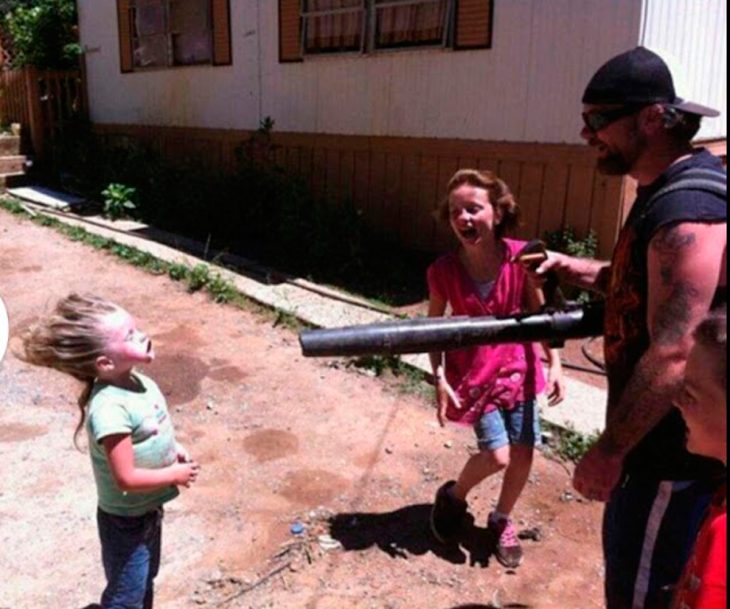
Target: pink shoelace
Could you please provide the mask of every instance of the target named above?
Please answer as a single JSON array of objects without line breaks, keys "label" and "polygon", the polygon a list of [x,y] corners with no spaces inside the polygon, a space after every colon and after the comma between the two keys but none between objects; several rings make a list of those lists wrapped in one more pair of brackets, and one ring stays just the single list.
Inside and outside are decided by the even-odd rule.
[{"label": "pink shoelace", "polygon": [[520,545],[515,527],[511,520],[501,520],[497,521],[493,521],[493,525],[500,531],[499,542],[502,547],[515,547]]}]

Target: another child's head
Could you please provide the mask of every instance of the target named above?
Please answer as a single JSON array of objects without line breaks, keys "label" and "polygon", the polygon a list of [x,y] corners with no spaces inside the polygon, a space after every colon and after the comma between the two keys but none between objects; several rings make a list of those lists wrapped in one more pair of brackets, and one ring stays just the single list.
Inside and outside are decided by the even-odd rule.
[{"label": "another child's head", "polygon": [[447,187],[447,195],[439,208],[439,216],[442,221],[450,225],[458,239],[465,245],[475,244],[481,239],[491,237],[498,240],[519,224],[519,208],[507,184],[491,172],[468,169],[461,169],[451,179]]},{"label": "another child's head", "polygon": [[683,390],[677,404],[682,413],[688,428],[688,451],[715,458],[727,463],[727,397],[726,393],[727,375],[727,308],[724,306],[711,312],[698,327],[694,334],[696,341],[688,359]]},{"label": "another child's head", "polygon": [[98,378],[113,383],[126,380],[135,364],[151,362],[154,357],[150,339],[137,330],[133,319],[124,309],[113,303],[95,296],[83,296],[71,294],[58,302],[53,312],[30,327],[23,336],[23,358],[31,364],[53,368],[66,373],[85,383],[86,387],[79,400],[82,411],[88,400],[94,380]]}]

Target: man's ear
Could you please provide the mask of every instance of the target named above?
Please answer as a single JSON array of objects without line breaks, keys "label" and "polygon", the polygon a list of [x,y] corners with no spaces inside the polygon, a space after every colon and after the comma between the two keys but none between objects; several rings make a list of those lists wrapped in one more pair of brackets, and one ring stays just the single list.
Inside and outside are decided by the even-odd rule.
[{"label": "man's ear", "polygon": [[662,131],[666,129],[665,122],[666,121],[665,108],[659,103],[653,104],[641,110],[641,116],[643,120],[644,128],[651,132]]},{"label": "man's ear", "polygon": [[106,373],[113,371],[115,367],[114,361],[106,355],[101,355],[96,358],[95,363],[95,367],[97,372]]}]

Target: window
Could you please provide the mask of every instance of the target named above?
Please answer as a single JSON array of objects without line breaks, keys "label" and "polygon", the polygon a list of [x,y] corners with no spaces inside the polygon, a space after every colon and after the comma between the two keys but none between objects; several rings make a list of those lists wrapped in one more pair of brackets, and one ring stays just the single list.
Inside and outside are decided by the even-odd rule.
[{"label": "window", "polygon": [[379,49],[415,46],[438,45],[445,45],[448,31],[448,18],[450,14],[450,2],[446,0],[375,0],[374,29],[373,48]]},{"label": "window", "polygon": [[408,47],[443,46],[447,44],[453,13],[454,0],[303,0],[302,7],[303,49],[305,54],[352,52]]},{"label": "window", "polygon": [[203,64],[212,63],[212,42],[211,21],[209,12],[210,0],[135,0],[131,5],[131,27],[133,62],[134,69]]}]

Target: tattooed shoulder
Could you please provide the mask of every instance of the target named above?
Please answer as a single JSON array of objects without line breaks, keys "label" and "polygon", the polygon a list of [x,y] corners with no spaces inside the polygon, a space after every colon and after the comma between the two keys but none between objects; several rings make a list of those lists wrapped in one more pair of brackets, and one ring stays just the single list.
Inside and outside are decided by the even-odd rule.
[{"label": "tattooed shoulder", "polygon": [[692,227],[679,224],[661,230],[651,242],[651,248],[657,257],[659,264],[659,271],[665,297],[656,309],[652,329],[656,342],[670,344],[682,338],[691,328],[693,307],[700,293],[688,278],[680,276],[678,261],[697,241],[697,234]]},{"label": "tattooed shoulder", "polygon": [[696,243],[697,237],[694,227],[683,224],[675,224],[660,230],[651,242],[651,246],[654,251],[661,256],[666,256],[675,257],[684,249],[690,247]]}]

